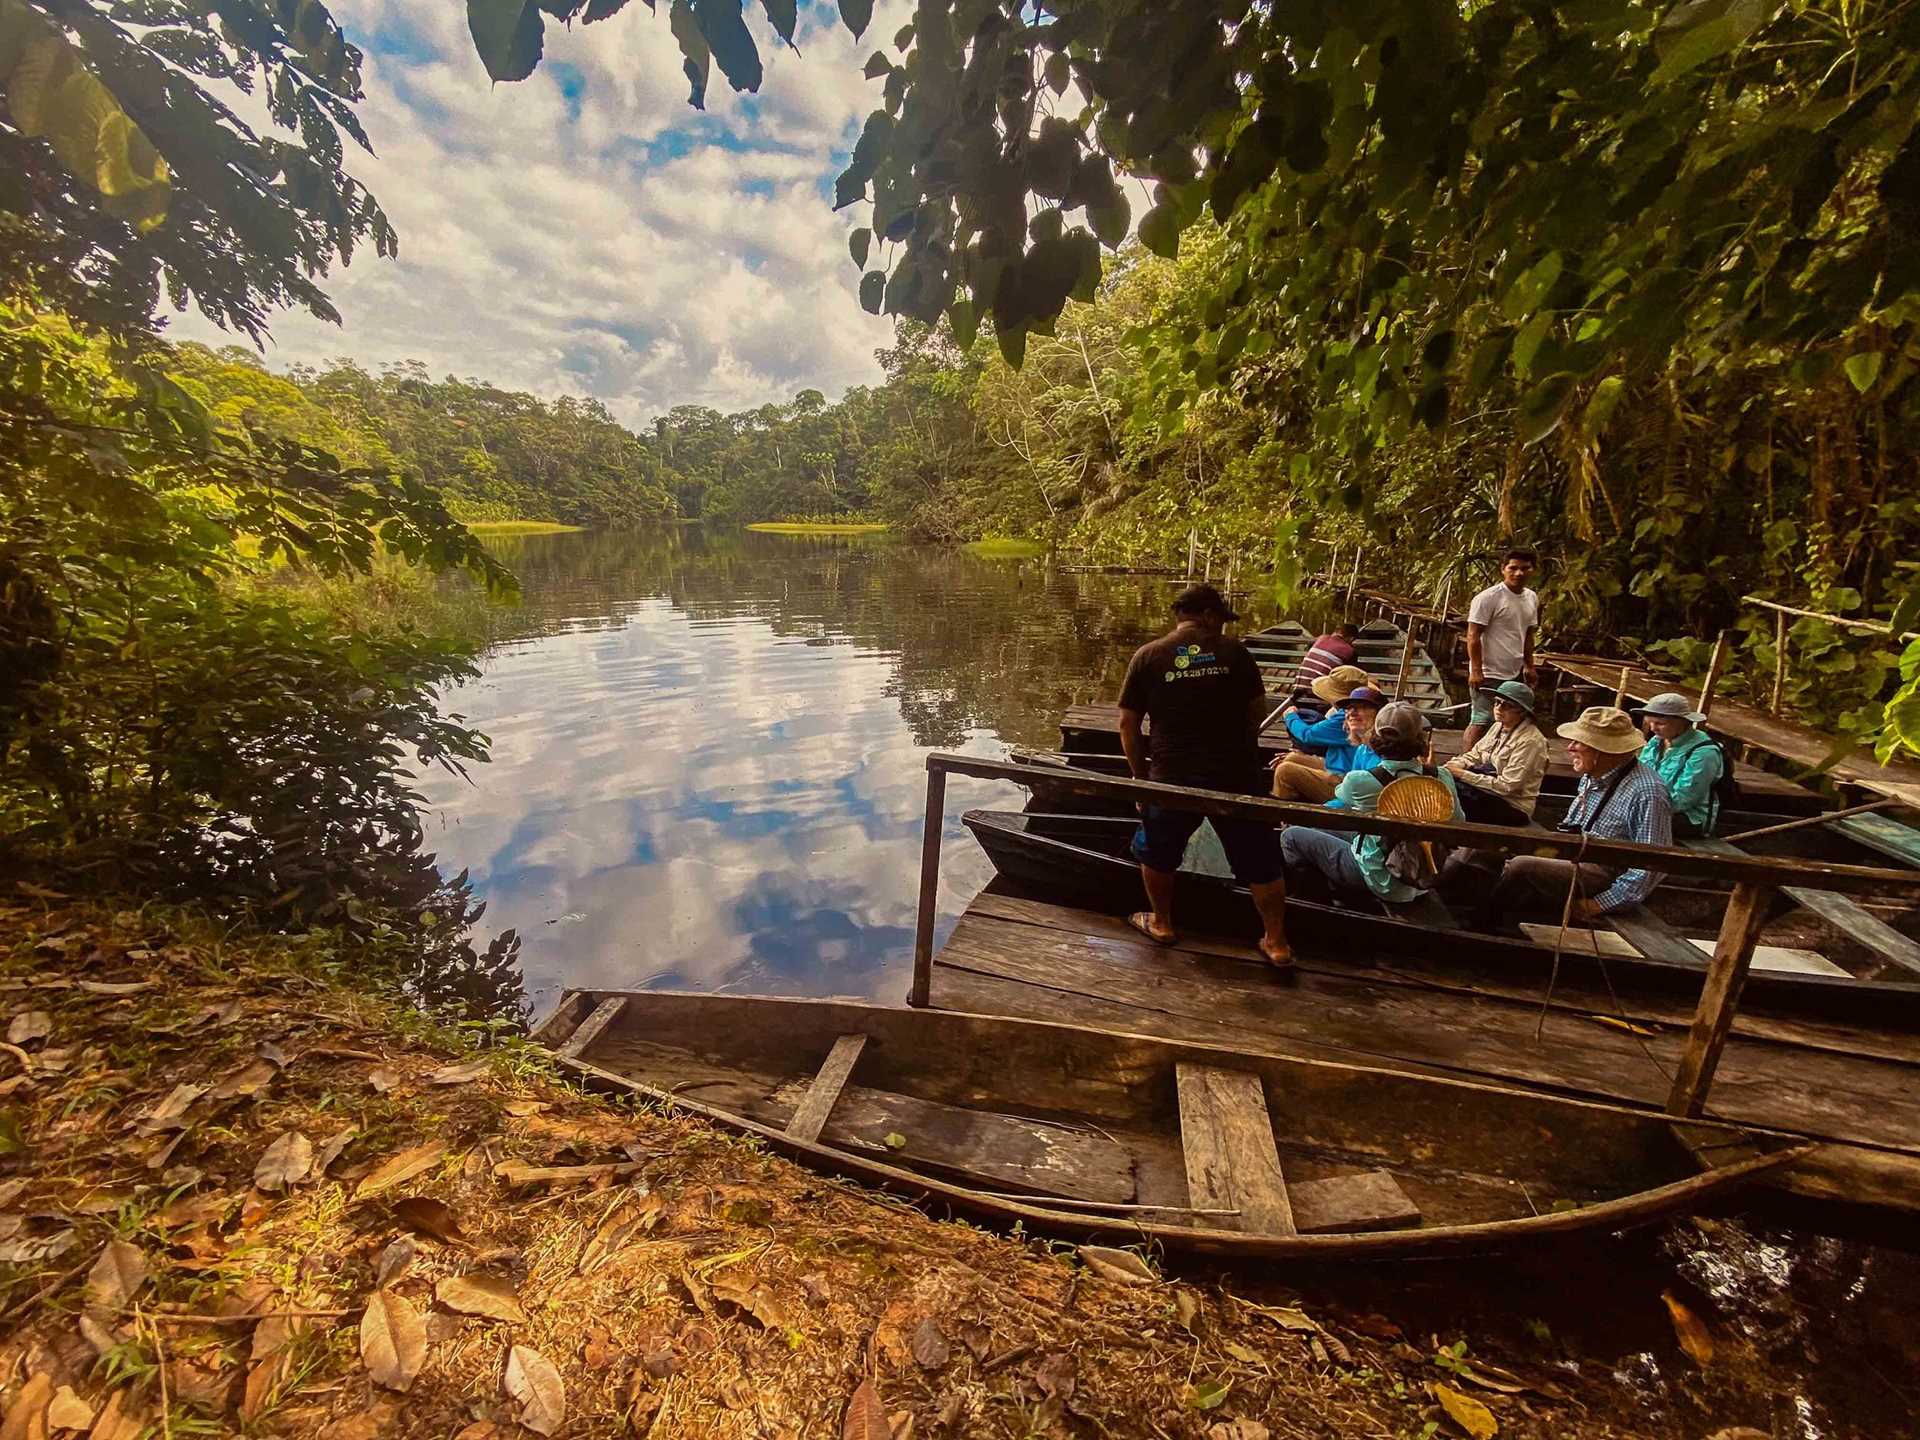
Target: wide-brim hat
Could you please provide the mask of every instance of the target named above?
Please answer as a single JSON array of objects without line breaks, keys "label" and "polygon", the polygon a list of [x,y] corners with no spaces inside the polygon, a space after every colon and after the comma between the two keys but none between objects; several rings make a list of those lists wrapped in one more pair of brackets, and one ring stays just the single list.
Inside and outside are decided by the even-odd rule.
[{"label": "wide-brim hat", "polygon": [[1583,744],[1602,753],[1621,754],[1639,750],[1646,740],[1627,711],[1610,706],[1594,706],[1584,710],[1579,717],[1558,726],[1557,733],[1561,738]]},{"label": "wide-brim hat", "polygon": [[1652,697],[1636,710],[1636,714],[1670,718],[1681,718],[1696,723],[1704,721],[1707,717],[1705,713],[1695,709],[1684,694],[1677,692],[1663,692]]},{"label": "wide-brim hat", "polygon": [[1355,665],[1342,665],[1311,681],[1310,688],[1313,694],[1330,706],[1343,704],[1355,689],[1366,686],[1369,678],[1366,671]]},{"label": "wide-brim hat", "polygon": [[1496,698],[1506,701],[1525,711],[1530,717],[1535,713],[1536,697],[1531,687],[1519,680],[1507,680],[1494,687],[1493,693]]}]

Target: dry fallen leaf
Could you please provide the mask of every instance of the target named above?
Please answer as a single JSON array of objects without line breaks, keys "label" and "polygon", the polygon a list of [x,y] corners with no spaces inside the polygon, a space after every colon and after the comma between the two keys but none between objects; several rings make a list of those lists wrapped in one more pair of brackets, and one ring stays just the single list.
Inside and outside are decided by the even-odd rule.
[{"label": "dry fallen leaf", "polygon": [[1207,1432],[1208,1440],[1269,1440],[1270,1433],[1267,1426],[1249,1419],[1240,1418],[1229,1421],[1215,1423]]},{"label": "dry fallen leaf", "polygon": [[116,1239],[106,1244],[88,1275],[87,1287],[89,1303],[102,1309],[117,1310],[124,1308],[146,1283],[149,1274],[147,1262],[142,1252],[130,1243]]},{"label": "dry fallen leaf", "polygon": [[271,1143],[256,1163],[253,1175],[255,1185],[263,1191],[274,1192],[289,1188],[304,1180],[312,1170],[314,1158],[313,1144],[299,1131],[287,1131]]},{"label": "dry fallen leaf", "polygon": [[1491,1411],[1478,1400],[1442,1383],[1434,1382],[1427,1387],[1447,1415],[1473,1440],[1492,1440],[1499,1428],[1497,1420]]},{"label": "dry fallen leaf", "polygon": [[136,1123],[137,1134],[152,1135],[181,1128],[184,1123],[184,1116],[195,1100],[206,1092],[205,1087],[191,1084],[179,1084],[156,1106]]},{"label": "dry fallen leaf", "polygon": [[1768,1432],[1746,1426],[1735,1426],[1717,1430],[1707,1437],[1707,1440],[1773,1440]]},{"label": "dry fallen leaf", "polygon": [[63,1385],[53,1395],[47,1413],[47,1425],[53,1431],[72,1430],[79,1431],[91,1428],[95,1420],[94,1409],[78,1396],[71,1386]]},{"label": "dry fallen leaf", "polygon": [[33,1264],[62,1255],[77,1242],[77,1232],[70,1229],[43,1236],[22,1235],[0,1242],[0,1264]]},{"label": "dry fallen leaf", "polygon": [[1262,1358],[1257,1351],[1232,1341],[1223,1343],[1223,1348],[1230,1357],[1244,1364],[1261,1364]]},{"label": "dry fallen leaf", "polygon": [[1321,1330],[1319,1324],[1297,1307],[1280,1307],[1264,1306],[1248,1303],[1247,1308],[1255,1314],[1291,1332],[1315,1334]]},{"label": "dry fallen leaf", "polygon": [[1198,1298],[1189,1290],[1182,1288],[1175,1292],[1175,1313],[1179,1324],[1190,1333],[1195,1333],[1195,1326],[1201,1315],[1201,1307]]},{"label": "dry fallen leaf", "polygon": [[1678,1342],[1687,1355],[1702,1368],[1709,1366],[1714,1358],[1714,1345],[1711,1334],[1705,1323],[1670,1291],[1663,1291],[1661,1297],[1669,1311]]},{"label": "dry fallen leaf", "polygon": [[936,1371],[946,1366],[952,1356],[949,1344],[933,1317],[922,1318],[910,1334],[909,1341],[914,1360],[923,1369]]},{"label": "dry fallen leaf", "polygon": [[383,1289],[393,1284],[404,1274],[414,1258],[417,1248],[412,1236],[402,1235],[391,1242],[383,1249],[376,1264],[376,1287]]},{"label": "dry fallen leaf", "polygon": [[545,1111],[551,1107],[548,1103],[529,1099],[516,1099],[506,1102],[503,1107],[505,1114],[515,1118],[527,1118]]},{"label": "dry fallen leaf", "polygon": [[288,1351],[280,1350],[253,1363],[248,1373],[238,1413],[240,1420],[251,1422],[258,1420],[268,1409],[286,1373],[291,1357]]},{"label": "dry fallen leaf", "polygon": [[39,1372],[30,1376],[0,1422],[0,1440],[43,1440],[47,1433],[47,1414],[53,1394],[52,1380],[45,1372]]},{"label": "dry fallen leaf", "polygon": [[637,1202],[618,1206],[600,1226],[585,1248],[577,1267],[579,1274],[591,1273],[614,1255],[636,1234],[643,1234],[654,1228],[664,1216],[664,1203],[658,1194],[648,1193]]},{"label": "dry fallen leaf", "polygon": [[1158,1282],[1159,1277],[1136,1252],[1109,1247],[1082,1245],[1077,1250],[1079,1258],[1093,1274],[1114,1282],[1129,1285],[1151,1285]]},{"label": "dry fallen leaf", "polygon": [[401,1152],[385,1161],[361,1181],[354,1194],[355,1201],[363,1200],[384,1192],[433,1168],[445,1157],[446,1145],[438,1142],[429,1142]]},{"label": "dry fallen leaf", "polygon": [[763,1328],[772,1331],[789,1329],[790,1321],[776,1294],[767,1286],[758,1282],[750,1272],[724,1272],[712,1278],[711,1292],[714,1297],[737,1307],[757,1321]]},{"label": "dry fallen leaf", "polygon": [[9,1044],[24,1046],[40,1040],[45,1040],[52,1032],[52,1019],[48,1012],[35,1010],[23,1012],[14,1016],[9,1025],[6,1038]]},{"label": "dry fallen leaf", "polygon": [[349,1126],[324,1139],[316,1149],[312,1173],[317,1178],[324,1176],[358,1132],[357,1126]]},{"label": "dry fallen leaf", "polygon": [[158,981],[145,981],[119,982],[81,981],[79,987],[83,992],[96,995],[114,997],[122,997],[140,993],[157,987]]},{"label": "dry fallen leaf", "polygon": [[456,1085],[468,1083],[481,1078],[488,1074],[491,1068],[491,1060],[485,1056],[464,1062],[451,1064],[435,1070],[427,1076],[427,1083],[434,1085]]},{"label": "dry fallen leaf", "polygon": [[514,1286],[506,1279],[478,1273],[443,1277],[435,1286],[435,1300],[452,1311],[517,1324],[526,1323],[527,1316],[519,1304]]},{"label": "dry fallen leaf", "polygon": [[126,1391],[114,1391],[108,1397],[92,1427],[88,1440],[139,1440],[147,1425],[146,1417],[137,1400],[131,1399]]},{"label": "dry fallen leaf", "polygon": [[891,1426],[876,1391],[872,1379],[864,1380],[855,1390],[849,1402],[843,1426],[843,1440],[891,1440]]},{"label": "dry fallen leaf", "polygon": [[459,1217],[447,1204],[435,1198],[423,1196],[411,1196],[394,1203],[394,1215],[398,1220],[412,1230],[449,1244],[464,1244],[467,1238]]},{"label": "dry fallen leaf", "polygon": [[892,1413],[889,1417],[891,1440],[913,1440],[914,1432],[914,1419],[911,1411],[901,1410]]},{"label": "dry fallen leaf", "polygon": [[15,1178],[0,1183],[0,1208],[9,1205],[25,1191],[28,1181],[23,1178]]},{"label": "dry fallen leaf", "polygon": [[378,1093],[385,1093],[399,1083],[400,1078],[397,1072],[391,1068],[383,1065],[375,1067],[367,1075],[368,1085]]},{"label": "dry fallen leaf", "polygon": [[361,1358],[372,1379],[381,1386],[404,1393],[410,1388],[426,1359],[426,1338],[424,1322],[409,1301],[390,1290],[375,1290],[362,1319],[359,1333]]},{"label": "dry fallen leaf", "polygon": [[220,1101],[251,1096],[270,1086],[278,1072],[275,1066],[266,1060],[255,1058],[240,1069],[219,1082],[208,1093],[208,1099]]},{"label": "dry fallen leaf", "polygon": [[509,1353],[503,1379],[505,1391],[520,1407],[519,1422],[539,1435],[551,1436],[559,1429],[565,1418],[565,1390],[559,1372],[545,1356],[529,1347],[514,1344]]}]

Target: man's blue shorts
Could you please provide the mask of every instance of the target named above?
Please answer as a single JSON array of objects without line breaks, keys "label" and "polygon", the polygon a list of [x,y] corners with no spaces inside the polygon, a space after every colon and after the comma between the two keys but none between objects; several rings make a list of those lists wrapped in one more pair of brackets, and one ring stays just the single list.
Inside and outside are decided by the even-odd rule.
[{"label": "man's blue shorts", "polygon": [[1495,692],[1497,686],[1506,681],[1487,676],[1487,683],[1482,687],[1472,691],[1469,724],[1485,727],[1491,726],[1495,722],[1494,705],[1498,697]]},{"label": "man's blue shorts", "polygon": [[[1283,872],[1279,834],[1272,826],[1250,822],[1216,818],[1212,822],[1236,880],[1249,885],[1266,885],[1278,880]],[[1191,811],[1147,806],[1132,841],[1131,852],[1136,860],[1150,869],[1166,873],[1179,871],[1190,839],[1207,817]]]}]

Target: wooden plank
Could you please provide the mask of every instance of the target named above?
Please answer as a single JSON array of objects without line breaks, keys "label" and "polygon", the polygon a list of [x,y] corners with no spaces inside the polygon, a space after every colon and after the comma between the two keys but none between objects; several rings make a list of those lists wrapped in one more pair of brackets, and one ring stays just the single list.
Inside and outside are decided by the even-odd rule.
[{"label": "wooden plank", "polygon": [[1669,1113],[1688,1116],[1702,1115],[1713,1078],[1772,898],[1772,892],[1763,886],[1744,880],[1736,884],[1729,901],[1695,1019],[1675,1077],[1667,1106]]},{"label": "wooden plank", "polygon": [[1042,783],[1071,793],[1136,802],[1144,801],[1214,817],[1438,842],[1475,849],[1580,859],[1624,868],[1643,867],[1671,874],[1778,885],[1796,883],[1850,893],[1920,895],[1920,872],[1771,857],[1710,855],[1690,850],[1564,834],[1541,829],[1444,822],[1414,822],[1246,795],[1106,776],[1075,769],[1042,768],[936,750],[925,757],[927,769],[1026,784]]},{"label": "wooden plank", "polygon": [[1906,864],[1920,867],[1920,830],[1887,816],[1875,815],[1860,815],[1837,820],[1833,824],[1834,829],[1859,843]]},{"label": "wooden plank", "polygon": [[1635,905],[1603,917],[1610,925],[1644,955],[1671,963],[1705,969],[1707,964],[1700,953],[1663,920],[1642,905]]},{"label": "wooden plank", "polygon": [[1255,1233],[1289,1235],[1297,1232],[1267,1108],[1263,1083],[1259,1075],[1181,1061],[1176,1066],[1182,1140],[1191,1206],[1195,1209],[1238,1209],[1238,1216],[1222,1217],[1231,1227]]},{"label": "wooden plank", "polygon": [[1349,1233],[1416,1226],[1422,1221],[1421,1212],[1388,1171],[1376,1170],[1354,1175],[1294,1183],[1287,1188],[1298,1234]]},{"label": "wooden plank", "polygon": [[837,1037],[829,1054],[787,1126],[787,1132],[796,1139],[808,1143],[817,1141],[867,1041],[865,1034],[850,1034]]},{"label": "wooden plank", "polygon": [[568,989],[563,994],[556,1008],[529,1032],[529,1041],[551,1048],[561,1034],[569,1032],[587,1012],[591,1004],[588,992]]},{"label": "wooden plank", "polygon": [[[1136,1194],[1133,1157],[1126,1149],[1104,1137],[1015,1115],[952,1106],[874,1088],[847,1085],[827,1120],[819,1142],[886,1158],[895,1163],[922,1168],[996,1191],[1020,1191],[1114,1204],[1132,1203]],[[804,1099],[797,1083],[774,1092],[770,1104],[773,1112]],[[889,1135],[903,1143],[889,1146]]]},{"label": "wooden plank", "polygon": [[601,1002],[554,1053],[558,1056],[567,1059],[580,1059],[601,1033],[619,1016],[626,1006],[625,998],[616,996]]},{"label": "wooden plank", "polygon": [[945,772],[929,765],[923,823],[921,869],[916,915],[915,943],[908,1004],[919,1009],[929,1004],[934,929],[937,910],[937,889],[944,825]]},{"label": "wooden plank", "polygon": [[1920,973],[1920,945],[1845,896],[1799,887],[1784,887],[1783,893],[1891,963],[1909,971]]}]

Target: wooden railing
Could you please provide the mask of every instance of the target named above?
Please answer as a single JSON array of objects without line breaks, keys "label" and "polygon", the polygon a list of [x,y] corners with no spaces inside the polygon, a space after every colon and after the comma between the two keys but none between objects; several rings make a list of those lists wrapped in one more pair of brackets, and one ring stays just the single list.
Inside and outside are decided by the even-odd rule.
[{"label": "wooden railing", "polygon": [[1498,853],[1535,855],[1729,881],[1733,887],[1668,1104],[1669,1113],[1693,1117],[1701,1114],[1774,893],[1785,886],[1845,893],[1920,897],[1920,870],[1831,864],[1801,859],[1712,853],[1503,826],[1405,821],[1253,796],[1111,777],[1076,770],[1038,767],[935,751],[927,756],[928,786],[910,1006],[930,1004],[934,926],[947,774],[1048,786],[1055,790],[1196,812],[1206,816],[1426,841]]}]

